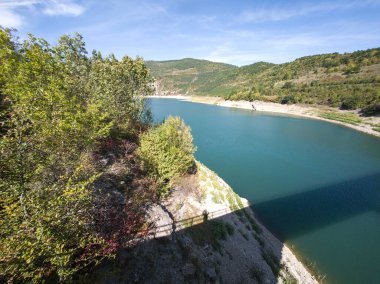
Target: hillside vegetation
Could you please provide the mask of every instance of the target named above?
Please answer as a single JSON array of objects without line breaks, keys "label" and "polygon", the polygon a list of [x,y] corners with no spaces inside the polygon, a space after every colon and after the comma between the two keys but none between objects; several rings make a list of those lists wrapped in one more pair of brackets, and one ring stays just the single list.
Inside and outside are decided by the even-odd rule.
[{"label": "hillside vegetation", "polygon": [[342,54],[334,53],[303,57],[288,63],[280,64],[274,64],[262,62],[240,67],[202,60],[188,59],[156,62],[150,60],[147,64],[157,81],[157,92],[161,94],[173,93],[206,96],[222,96],[227,99],[234,100],[260,100],[290,104],[297,103],[326,105],[346,109],[362,109],[365,115],[380,114],[380,47],[368,50]]},{"label": "hillside vegetation", "polygon": [[[221,179],[194,160],[194,148],[190,128],[179,118],[168,117],[162,124],[152,125],[151,114],[143,97],[152,94],[152,79],[142,59],[125,56],[120,61],[112,55],[105,57],[95,50],[89,57],[80,34],[62,36],[54,47],[42,39],[31,35],[20,43],[9,29],[0,29],[0,246],[0,283],[122,283],[153,278],[153,283],[212,282],[225,279],[229,283],[239,279],[241,273],[230,273],[241,268],[246,279],[269,282],[289,283],[288,279],[305,283],[315,283],[314,279],[294,257],[290,260],[282,261],[283,245],[257,224],[250,210],[245,211],[241,200]],[[222,208],[224,216],[209,214],[220,220],[208,220],[208,213],[201,215],[201,222],[188,224],[185,219],[202,214],[205,209],[213,211]],[[170,225],[170,234],[156,238],[162,228]],[[224,250],[230,254],[230,258],[220,258],[219,251]],[[154,253],[141,254],[141,248],[152,248]],[[234,244],[243,242],[245,247],[236,251]],[[206,253],[215,255],[211,260],[204,258]],[[209,68],[220,68],[217,63]],[[232,236],[236,227],[239,233]]]},{"label": "hillside vegetation", "polygon": [[127,56],[118,61],[113,55],[105,57],[95,51],[88,57],[83,39],[79,34],[61,37],[56,45],[52,46],[44,40],[31,35],[23,42],[17,41],[9,29],[0,29],[0,193],[0,283],[50,283],[79,281],[97,264],[135,243],[148,233],[153,224],[146,219],[146,212],[149,206],[164,197],[172,185],[172,181],[184,174],[194,165],[192,138],[188,127],[178,118],[170,118],[159,126],[150,126],[150,114],[143,97],[152,93],[152,79],[141,58],[132,59]]},{"label": "hillside vegetation", "polygon": [[259,72],[273,65],[269,63],[257,63],[241,69],[235,66],[227,64],[211,62],[206,60],[202,60],[187,58],[182,60],[160,61],[147,61],[146,63],[152,74],[157,79],[156,87],[158,92],[167,93],[202,95],[225,96],[229,94],[239,86],[247,84],[249,79],[249,75]]}]

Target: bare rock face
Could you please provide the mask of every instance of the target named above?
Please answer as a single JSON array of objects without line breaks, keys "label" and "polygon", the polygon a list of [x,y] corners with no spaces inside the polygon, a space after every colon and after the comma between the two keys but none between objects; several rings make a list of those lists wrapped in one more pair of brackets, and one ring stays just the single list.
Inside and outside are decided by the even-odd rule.
[{"label": "bare rock face", "polygon": [[163,210],[161,206],[155,204],[149,208],[149,210],[147,214],[148,215],[148,219],[156,224],[156,227],[159,227],[167,225],[172,223],[172,220],[168,214]]}]

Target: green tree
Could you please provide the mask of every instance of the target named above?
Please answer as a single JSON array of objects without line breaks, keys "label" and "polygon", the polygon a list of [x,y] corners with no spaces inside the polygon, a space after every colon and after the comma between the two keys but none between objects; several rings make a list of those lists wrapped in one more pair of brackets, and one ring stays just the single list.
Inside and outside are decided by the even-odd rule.
[{"label": "green tree", "polygon": [[[85,45],[80,35],[62,37],[57,46],[52,47],[44,40],[31,36],[20,45],[14,40],[11,31],[0,29],[0,88],[2,100],[8,102],[4,117],[7,127],[2,129],[0,140],[0,282],[40,282],[47,279],[70,280],[73,274],[100,259],[115,253],[115,248],[142,222],[128,219],[134,214],[127,214],[125,210],[113,211],[112,204],[106,204],[100,193],[94,190],[94,182],[103,173],[93,167],[89,159],[101,140],[108,137],[112,129],[127,121],[133,121],[137,124],[142,112],[144,90],[149,90],[149,76],[141,59],[136,60],[126,59],[120,62],[115,59],[111,69],[116,68],[113,78],[104,73],[96,73],[96,64],[86,56]],[[104,233],[103,223],[98,220],[107,209],[118,222],[109,234]],[[108,90],[107,97],[97,100],[96,85],[116,83]],[[113,110],[108,105],[109,101],[113,102],[117,115],[110,114]],[[95,73],[99,81],[90,81]],[[102,64],[103,60],[100,56],[95,63]],[[123,101],[124,95],[129,99]]]},{"label": "green tree", "polygon": [[196,149],[192,143],[192,137],[190,128],[178,117],[171,117],[170,115],[162,125],[155,127],[151,129],[140,137],[140,142],[139,155],[145,163],[146,168],[155,176],[162,188],[162,194],[166,194],[175,178],[186,173],[194,164],[194,153]]},{"label": "green tree", "polygon": [[8,126],[7,123],[10,117],[10,104],[9,100],[5,94],[4,89],[5,84],[10,76],[14,73],[16,68],[17,68],[18,58],[16,50],[17,46],[13,38],[12,30],[8,29],[0,29],[0,135],[4,134]]},{"label": "green tree", "polygon": [[120,62],[112,55],[104,59],[98,57],[94,57],[91,70],[89,76],[88,87],[92,100],[101,104],[103,111],[109,113],[111,117],[115,122],[118,127],[130,131],[134,129],[136,125],[144,115],[144,96],[151,94],[153,90],[151,77],[141,58],[133,60],[126,55]]}]

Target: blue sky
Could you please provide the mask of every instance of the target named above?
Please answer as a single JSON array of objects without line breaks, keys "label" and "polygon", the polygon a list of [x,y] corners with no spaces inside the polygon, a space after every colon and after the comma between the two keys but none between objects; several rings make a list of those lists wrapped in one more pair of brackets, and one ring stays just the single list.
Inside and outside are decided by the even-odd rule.
[{"label": "blue sky", "polygon": [[20,37],[24,38],[28,32],[54,43],[60,35],[78,32],[83,35],[89,51],[96,49],[105,54],[113,53],[120,58],[126,54],[133,57],[138,55],[147,60],[162,60],[192,57],[240,65],[250,64],[259,61],[279,63],[290,61],[302,56],[332,52],[348,52],[380,46],[380,0],[343,1],[276,1],[232,0],[228,1],[216,0],[166,0],[162,1],[146,0],[133,1],[59,0],[0,0],[0,25],[17,28]]}]

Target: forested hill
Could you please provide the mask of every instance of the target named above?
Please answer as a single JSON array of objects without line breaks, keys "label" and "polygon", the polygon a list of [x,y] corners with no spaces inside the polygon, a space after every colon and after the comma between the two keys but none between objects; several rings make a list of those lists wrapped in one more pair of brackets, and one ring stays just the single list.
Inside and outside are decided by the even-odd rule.
[{"label": "forested hill", "polygon": [[274,65],[271,63],[261,62],[239,68],[233,65],[203,60],[188,58],[179,60],[159,61],[146,61],[146,66],[151,69],[151,73],[157,80],[157,91],[160,93],[167,93],[221,96],[225,96],[236,90],[237,87],[246,85],[251,75],[261,72]]},{"label": "forested hill", "polygon": [[321,104],[348,109],[364,109],[369,114],[378,113],[380,108],[380,47],[363,51],[342,54],[336,53],[309,56],[300,58],[288,63],[280,64],[275,64],[264,62],[260,62],[240,67],[203,60],[189,59],[166,61],[148,61],[147,65],[151,70],[152,75],[157,79],[157,92],[163,94],[179,94],[221,96],[233,100],[260,100],[287,103]]}]

